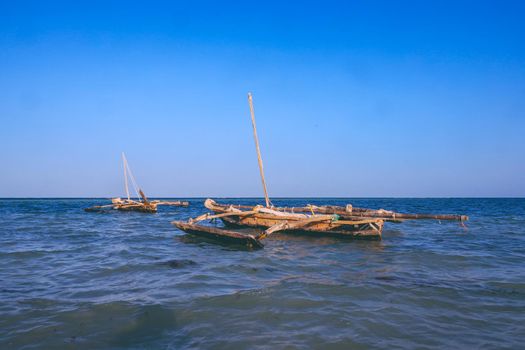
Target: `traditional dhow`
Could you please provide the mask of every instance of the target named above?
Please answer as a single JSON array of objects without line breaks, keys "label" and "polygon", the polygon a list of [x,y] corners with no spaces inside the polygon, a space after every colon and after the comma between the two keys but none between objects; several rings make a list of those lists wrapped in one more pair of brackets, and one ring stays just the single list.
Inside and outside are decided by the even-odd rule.
[{"label": "traditional dhow", "polygon": [[[450,214],[415,214],[399,213],[382,209],[356,208],[349,204],[344,207],[340,206],[321,206],[309,205],[302,207],[272,207],[268,208],[260,205],[254,206],[227,204],[220,204],[211,199],[207,199],[203,205],[212,212],[184,222],[176,221],[172,223],[183,231],[195,234],[203,234],[211,230],[213,234],[210,238],[225,239],[231,241],[238,238],[238,243],[254,247],[253,239],[259,242],[273,233],[280,231],[290,233],[298,233],[325,236],[380,240],[382,236],[382,230],[385,222],[393,222],[398,223],[408,220],[450,220],[462,222],[469,220],[467,216]],[[239,233],[232,236],[230,228],[241,228],[248,227],[260,229],[260,234],[248,236]],[[199,223],[208,220],[212,221],[219,218],[228,229],[207,226]]]},{"label": "traditional dhow", "polygon": [[109,210],[130,211],[134,211],[146,213],[156,213],[158,205],[176,206],[180,206],[185,207],[189,206],[189,202],[185,201],[166,201],[154,200],[150,201],[144,195],[141,200],[127,199],[115,198],[111,199],[112,204],[98,206],[94,206],[84,209],[85,211],[90,212],[97,212]]},{"label": "traditional dhow", "polygon": [[[299,232],[314,235],[374,239],[381,239],[382,231],[385,221],[400,222],[410,219],[427,219],[467,221],[468,217],[460,215],[408,214],[396,213],[391,211],[356,208],[349,204],[344,207],[332,206],[317,206],[309,205],[304,207],[286,208],[273,206],[268,195],[257,133],[252,98],[251,94],[248,94],[249,105],[259,168],[265,200],[265,206],[251,206],[227,204],[219,204],[211,199],[207,199],[204,204],[211,212],[185,222],[179,221],[171,222],[178,228],[188,233],[229,242],[235,242],[253,248],[259,248],[263,247],[261,240],[278,231],[289,232]],[[248,234],[232,231],[232,227],[245,227],[258,228],[259,232],[255,235]],[[228,229],[200,224],[202,221],[220,219]]]},{"label": "traditional dhow", "polygon": [[337,212],[329,210],[325,207],[319,207],[311,206],[294,208],[254,206],[255,207],[227,204],[219,204],[208,198],[203,205],[215,215],[202,216],[203,220],[211,218],[220,218],[226,226],[235,227],[249,227],[270,229],[265,234],[280,231],[296,231],[324,235],[331,235],[351,237],[356,238],[379,239],[383,228],[384,219],[378,218],[353,216],[351,212],[341,210]]},{"label": "traditional dhow", "polygon": [[[90,207],[83,209],[88,212],[98,212],[110,210],[129,211],[134,211],[146,213],[156,213],[158,205],[179,206],[188,206],[190,202],[184,201],[164,201],[156,200],[150,201],[138,186],[132,173],[124,153],[122,153],[125,189],[127,197],[127,199],[115,198],[111,199],[111,204]],[[130,194],[128,183],[130,179],[138,199],[131,199]]]}]

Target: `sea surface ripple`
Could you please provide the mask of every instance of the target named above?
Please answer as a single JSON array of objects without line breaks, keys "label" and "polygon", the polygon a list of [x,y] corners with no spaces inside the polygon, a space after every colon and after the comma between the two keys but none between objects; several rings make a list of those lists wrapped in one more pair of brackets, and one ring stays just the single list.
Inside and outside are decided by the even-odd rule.
[{"label": "sea surface ripple", "polygon": [[[382,241],[364,241],[277,234],[266,240],[264,250],[248,251],[216,244],[187,235],[173,227],[169,221],[196,216],[205,212],[202,199],[190,199],[190,208],[161,207],[157,214],[111,212],[104,214],[83,212],[83,207],[106,202],[100,199],[0,199],[0,349],[242,349],[321,348],[325,349],[372,348],[478,348],[489,349],[522,348],[525,334],[525,199],[308,199],[274,199],[274,205],[290,206],[330,204],[382,208],[404,212],[462,213],[471,216],[466,229],[455,222],[409,221],[402,224],[386,223]],[[218,201],[245,204],[262,203],[256,199],[223,199]]]}]

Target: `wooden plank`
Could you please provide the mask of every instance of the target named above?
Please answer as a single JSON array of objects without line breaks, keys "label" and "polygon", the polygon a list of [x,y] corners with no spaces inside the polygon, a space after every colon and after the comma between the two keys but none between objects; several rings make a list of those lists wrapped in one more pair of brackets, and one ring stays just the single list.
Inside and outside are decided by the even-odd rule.
[{"label": "wooden plank", "polygon": [[[467,215],[445,214],[429,214],[425,213],[415,214],[399,213],[383,210],[378,210],[362,208],[352,208],[352,211],[347,211],[346,208],[338,206],[308,206],[306,207],[274,207],[271,209],[287,213],[312,213],[312,212],[320,214],[339,214],[342,218],[351,217],[359,217],[364,218],[368,217],[395,221],[411,219],[425,219],[442,220],[465,221],[469,219]],[[237,209],[253,209],[253,206],[241,205],[219,204],[212,200],[204,202],[209,204],[208,209],[213,210],[219,209],[223,211],[228,209],[230,206]]]},{"label": "wooden plank", "polygon": [[176,206],[188,207],[189,206],[189,202],[187,201],[166,201],[154,200],[149,202],[157,205]]},{"label": "wooden plank", "polygon": [[215,227],[193,224],[181,221],[174,221],[171,223],[181,230],[188,233],[229,243],[243,245],[252,249],[260,249],[264,247],[264,245],[252,235],[243,234],[233,231]]}]

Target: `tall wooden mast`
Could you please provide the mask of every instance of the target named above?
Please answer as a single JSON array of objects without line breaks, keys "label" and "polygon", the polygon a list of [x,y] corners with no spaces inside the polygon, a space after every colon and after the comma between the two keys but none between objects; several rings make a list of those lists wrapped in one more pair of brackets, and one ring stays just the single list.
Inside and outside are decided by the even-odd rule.
[{"label": "tall wooden mast", "polygon": [[270,207],[271,205],[268,194],[265,179],[262,160],[261,155],[256,127],[252,97],[251,93],[248,93],[248,98],[250,109],[252,123],[256,148],[260,173],[265,197],[266,207]]}]

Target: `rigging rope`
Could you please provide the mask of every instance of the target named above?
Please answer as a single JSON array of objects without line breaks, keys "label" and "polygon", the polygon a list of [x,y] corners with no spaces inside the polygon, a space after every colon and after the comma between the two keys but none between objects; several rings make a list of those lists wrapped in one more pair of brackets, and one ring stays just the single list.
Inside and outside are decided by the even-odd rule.
[{"label": "rigging rope", "polygon": [[129,175],[137,197],[138,198],[140,199],[141,197],[139,193],[139,188],[131,171],[128,164],[128,166],[127,167]]},{"label": "rigging rope", "polygon": [[130,198],[128,186],[128,175],[131,180],[133,188],[136,194],[136,197],[140,199],[141,197],[139,193],[139,188],[132,173],[127,160],[124,153],[122,153],[124,167],[124,171],[126,188],[127,195],[129,200]]}]

